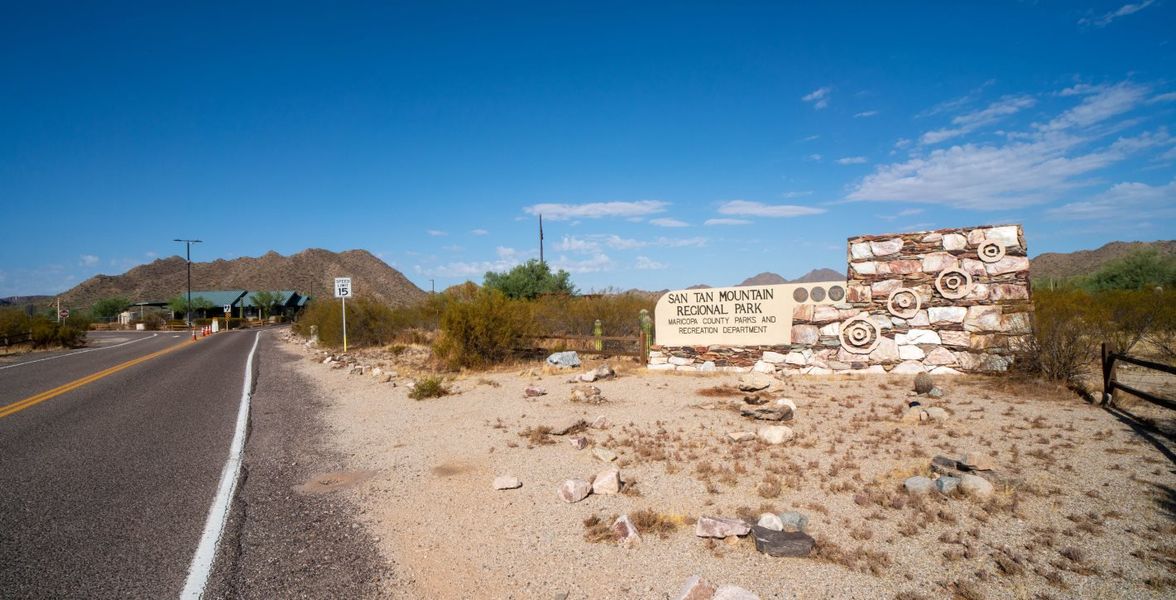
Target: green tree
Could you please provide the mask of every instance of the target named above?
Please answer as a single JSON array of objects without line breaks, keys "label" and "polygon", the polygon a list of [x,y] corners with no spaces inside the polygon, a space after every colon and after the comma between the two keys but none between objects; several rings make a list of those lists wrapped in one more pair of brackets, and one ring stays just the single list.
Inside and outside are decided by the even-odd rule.
[{"label": "green tree", "polygon": [[1106,264],[1086,280],[1084,287],[1092,291],[1119,290],[1136,290],[1146,288],[1162,287],[1170,288],[1176,285],[1176,256],[1164,255],[1153,249],[1144,249],[1118,260]]},{"label": "green tree", "polygon": [[259,291],[249,296],[253,303],[259,307],[263,319],[268,317],[274,307],[283,300],[283,296],[279,293],[270,291]]},{"label": "green tree", "polygon": [[532,299],[545,294],[557,294],[574,295],[576,291],[570,280],[570,274],[561,269],[553,275],[547,263],[532,259],[511,269],[506,273],[486,272],[484,282],[484,288],[498,290],[510,299]]},{"label": "green tree", "polygon": [[97,319],[102,320],[109,320],[116,317],[130,306],[130,302],[126,298],[118,297],[99,299],[92,307],[92,316]]},{"label": "green tree", "polygon": [[[174,315],[184,316],[188,313],[187,302],[187,297],[184,293],[169,300],[168,307]],[[196,296],[192,298],[192,304],[191,311],[194,316],[198,313],[202,314],[214,307],[211,301],[201,296]]]}]

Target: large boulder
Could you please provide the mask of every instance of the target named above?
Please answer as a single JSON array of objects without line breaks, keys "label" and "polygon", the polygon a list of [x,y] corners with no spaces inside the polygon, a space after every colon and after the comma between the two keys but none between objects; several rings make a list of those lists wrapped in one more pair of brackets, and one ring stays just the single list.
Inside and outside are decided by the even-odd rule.
[{"label": "large boulder", "polygon": [[600,495],[613,495],[619,493],[621,488],[621,481],[619,469],[612,468],[601,472],[595,475],[592,484],[592,493]]},{"label": "large boulder", "polygon": [[776,530],[757,525],[750,528],[755,540],[757,550],[770,556],[779,557],[804,557],[810,554],[815,544],[815,539],[803,532],[799,532]]},{"label": "large boulder", "polygon": [[757,432],[757,436],[766,443],[775,445],[782,444],[792,439],[795,435],[792,429],[786,426],[769,426],[760,428]]},{"label": "large boulder", "polygon": [[546,360],[548,364],[562,368],[572,368],[580,366],[581,362],[576,351],[566,351],[554,353],[548,356]]},{"label": "large boulder", "polygon": [[770,387],[774,381],[773,377],[760,373],[750,373],[742,375],[738,380],[737,386],[740,391],[749,392],[761,391]]},{"label": "large boulder", "polygon": [[641,538],[638,530],[627,514],[623,514],[615,520],[611,527],[611,529],[619,544],[626,548],[632,548],[640,543]]}]

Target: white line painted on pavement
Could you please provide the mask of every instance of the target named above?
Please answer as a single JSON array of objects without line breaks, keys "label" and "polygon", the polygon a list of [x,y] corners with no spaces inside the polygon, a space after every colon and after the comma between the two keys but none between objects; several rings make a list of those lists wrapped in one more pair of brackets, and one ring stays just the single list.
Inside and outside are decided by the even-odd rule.
[{"label": "white line painted on pavement", "polygon": [[8,365],[0,367],[0,370],[12,368],[70,356],[96,351],[110,349],[131,344],[158,336],[158,334],[154,334],[150,336],[141,337],[137,339],[110,346],[91,348],[69,353],[23,362]]},{"label": "white line painted on pavement", "polygon": [[245,438],[248,423],[252,381],[252,367],[261,332],[258,332],[246,362],[243,389],[237,418],[235,431],[230,448],[228,459],[223,468],[218,488],[209,512],[198,548],[189,568],[186,582],[181,594],[181,599],[198,599],[202,597],[211,574],[216,554],[230,510],[241,468]]}]

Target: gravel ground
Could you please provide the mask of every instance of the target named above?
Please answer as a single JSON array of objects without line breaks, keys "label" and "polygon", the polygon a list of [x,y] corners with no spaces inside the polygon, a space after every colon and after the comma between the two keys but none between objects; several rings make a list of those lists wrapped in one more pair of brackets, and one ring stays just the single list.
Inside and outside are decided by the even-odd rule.
[{"label": "gravel ground", "polygon": [[[397,386],[304,359],[298,367],[327,397],[330,435],[350,470],[374,472],[369,479],[337,493],[350,495],[361,508],[361,518],[388,561],[396,564],[398,584],[385,590],[388,596],[428,598],[670,598],[695,573],[717,584],[737,584],[765,598],[1171,598],[1176,583],[1176,472],[1165,456],[1110,413],[1081,401],[1065,390],[993,377],[942,378],[943,399],[922,401],[944,407],[951,416],[944,422],[903,422],[900,417],[909,400],[910,377],[858,376],[791,378],[774,385],[769,396],[795,400],[794,440],[782,446],[727,440],[728,431],[754,431],[761,425],[738,415],[743,395],[731,391],[737,376],[658,374],[617,362],[618,378],[596,383],[608,402],[592,405],[569,402],[571,372],[551,373],[540,368],[462,375],[449,383],[455,394],[425,401],[409,400],[403,378]],[[805,512],[819,548],[811,558],[771,558],[756,552],[751,537],[715,543],[695,537],[691,524],[698,516],[756,515],[767,509]],[[988,454],[1005,480],[990,500],[938,496],[913,500],[900,489],[906,476],[928,474],[931,457],[977,451]],[[584,520],[649,509],[682,526],[663,537],[649,532],[635,549],[586,541]],[[592,456],[593,446],[614,450],[630,493],[563,503],[555,488],[567,478],[587,478],[608,467]],[[588,429],[589,449],[577,450],[562,436],[521,437],[520,433],[577,415],[590,421],[602,414],[613,424],[606,429]],[[504,473],[520,478],[521,489],[496,492],[490,482]],[[523,398],[528,384],[547,388],[545,397]],[[316,354],[290,342],[286,351],[314,360]]]}]

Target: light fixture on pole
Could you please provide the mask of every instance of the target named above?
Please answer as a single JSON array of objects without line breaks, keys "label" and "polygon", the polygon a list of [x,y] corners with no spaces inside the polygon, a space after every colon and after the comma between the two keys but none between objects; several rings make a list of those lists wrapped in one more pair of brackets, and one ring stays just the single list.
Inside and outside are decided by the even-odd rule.
[{"label": "light fixture on pole", "polygon": [[192,335],[194,341],[197,337],[192,323],[191,314],[191,270],[190,247],[192,243],[202,243],[202,240],[184,239],[174,239],[175,242],[181,242],[186,244],[187,280],[187,293],[186,316],[186,321],[190,328]]}]

